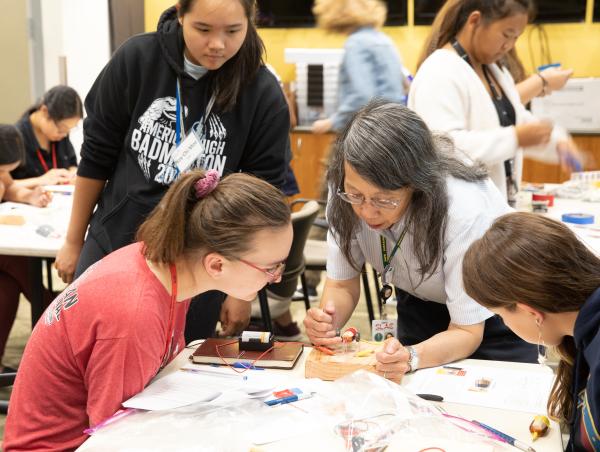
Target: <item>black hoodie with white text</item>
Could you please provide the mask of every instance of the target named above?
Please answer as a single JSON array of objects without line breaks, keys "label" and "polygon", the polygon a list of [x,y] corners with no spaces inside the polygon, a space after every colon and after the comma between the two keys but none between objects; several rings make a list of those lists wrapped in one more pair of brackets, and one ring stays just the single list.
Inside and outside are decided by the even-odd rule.
[{"label": "black hoodie with white text", "polygon": [[[211,95],[209,91],[211,71],[196,81],[183,71],[184,42],[176,11],[173,7],[165,11],[159,21],[157,31],[132,37],[118,49],[98,77],[85,100],[84,139],[78,171],[78,176],[107,181],[96,210],[90,222],[89,233],[107,253],[131,243],[140,224],[160,200],[177,175],[172,156],[176,146],[176,84],[180,78],[184,131],[195,129],[201,122]],[[284,94],[275,78],[264,65],[253,80],[245,81],[233,109],[225,112],[213,108],[205,122],[204,152],[191,166],[217,170],[221,175],[241,171],[255,175],[279,187],[283,184],[289,157],[289,113]]]}]

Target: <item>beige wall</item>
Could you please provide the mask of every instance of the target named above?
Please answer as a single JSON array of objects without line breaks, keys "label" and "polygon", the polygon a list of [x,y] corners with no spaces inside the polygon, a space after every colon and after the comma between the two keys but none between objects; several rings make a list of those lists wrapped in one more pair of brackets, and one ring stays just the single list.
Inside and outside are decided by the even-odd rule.
[{"label": "beige wall", "polygon": [[0,123],[12,123],[16,121],[21,113],[32,103],[29,70],[30,66],[29,57],[29,49],[27,23],[27,2],[23,0],[0,0],[0,51],[2,58],[2,73],[0,79]]}]

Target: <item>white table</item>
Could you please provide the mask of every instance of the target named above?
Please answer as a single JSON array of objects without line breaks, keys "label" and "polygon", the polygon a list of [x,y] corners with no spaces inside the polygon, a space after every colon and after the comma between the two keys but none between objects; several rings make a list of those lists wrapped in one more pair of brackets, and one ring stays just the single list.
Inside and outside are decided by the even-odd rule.
[{"label": "white table", "polygon": [[570,213],[582,213],[594,215],[595,223],[592,225],[574,225],[566,222],[570,227],[587,246],[600,257],[600,203],[596,202],[588,202],[579,200],[558,198],[555,197],[554,206],[549,209],[546,215],[561,222],[561,214]]},{"label": "white table", "polygon": [[[440,405],[449,413],[469,419],[475,419],[493,426],[506,433],[529,444],[530,434],[528,430],[533,414],[451,403],[441,402]],[[265,451],[303,451],[312,450],[343,451],[342,442],[332,434],[325,437],[312,438],[296,437],[259,447]],[[105,441],[101,436],[92,436],[77,450],[90,452],[108,450],[135,450],[136,444],[132,443],[127,437],[119,438],[118,443]],[[556,452],[563,451],[562,440],[559,427],[554,421],[548,435],[535,441],[534,447],[537,452]],[[464,360],[457,363],[464,365],[481,365],[544,372],[540,365],[474,360]],[[156,379],[175,371],[189,361],[188,357],[193,351],[189,349],[185,349],[162,371],[158,375]],[[304,352],[293,370],[266,370],[266,372],[286,373],[292,377],[303,378],[305,360],[311,348],[305,348]],[[499,444],[496,450],[509,452],[518,450],[508,445],[504,446]],[[172,450],[177,450],[177,444],[171,444]],[[118,422],[128,422],[128,417]],[[129,419],[139,415],[134,413]],[[409,381],[411,374],[405,378]],[[170,428],[165,424],[165,429]]]},{"label": "white table", "polygon": [[[23,256],[31,257],[30,262],[30,274],[33,281],[31,307],[33,327],[44,311],[43,294],[42,261],[48,258],[54,258],[64,242],[68,225],[72,203],[72,194],[55,193],[52,202],[45,208],[34,207],[29,205],[9,202],[0,203],[0,215],[19,215],[25,217],[25,224],[20,226],[8,225],[0,225],[0,254],[4,255]],[[45,237],[36,231],[43,225],[49,225],[54,231],[51,236]]]}]

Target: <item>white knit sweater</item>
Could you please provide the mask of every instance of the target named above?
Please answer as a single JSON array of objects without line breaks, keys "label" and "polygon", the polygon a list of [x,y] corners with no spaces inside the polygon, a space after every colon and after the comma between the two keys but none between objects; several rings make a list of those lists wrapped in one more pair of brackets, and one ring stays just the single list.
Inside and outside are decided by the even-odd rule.
[{"label": "white knit sweater", "polygon": [[[421,116],[431,130],[445,132],[452,137],[457,148],[462,150],[473,159],[482,161],[489,169],[491,178],[498,187],[501,193],[506,197],[506,176],[503,162],[508,159],[515,158],[515,180],[519,183],[521,179],[523,151],[518,145],[515,127],[501,127],[497,113],[491,98],[484,85],[470,65],[453,50],[439,49],[427,58],[419,69],[412,83],[409,95],[408,106]],[[538,120],[521,104],[514,81],[506,69],[501,69],[493,63],[489,69],[515,108],[517,124]],[[555,126],[550,143],[544,146],[526,149],[526,156],[550,163],[558,162],[556,146],[558,140],[567,138],[566,132],[561,128]]]}]

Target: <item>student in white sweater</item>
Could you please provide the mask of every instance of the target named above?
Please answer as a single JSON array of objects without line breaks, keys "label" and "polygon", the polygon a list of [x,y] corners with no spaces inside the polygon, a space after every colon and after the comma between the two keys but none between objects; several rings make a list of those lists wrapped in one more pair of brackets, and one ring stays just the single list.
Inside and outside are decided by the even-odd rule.
[{"label": "student in white sweater", "polygon": [[472,159],[482,161],[489,169],[490,176],[501,192],[511,200],[521,179],[523,151],[533,158],[549,162],[561,162],[564,166],[580,167],[578,152],[573,142],[564,130],[546,121],[538,120],[522,106],[514,81],[507,70],[495,64],[512,48],[528,22],[532,5],[531,0],[503,0],[492,2],[481,0],[449,0],[436,16],[429,39],[424,49],[420,65],[410,89],[408,106],[419,114],[432,130],[447,132],[454,139],[456,147],[466,152]]}]

